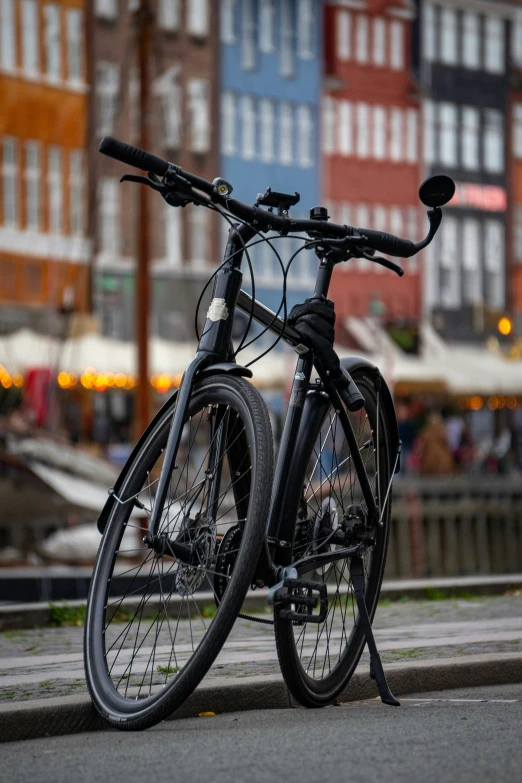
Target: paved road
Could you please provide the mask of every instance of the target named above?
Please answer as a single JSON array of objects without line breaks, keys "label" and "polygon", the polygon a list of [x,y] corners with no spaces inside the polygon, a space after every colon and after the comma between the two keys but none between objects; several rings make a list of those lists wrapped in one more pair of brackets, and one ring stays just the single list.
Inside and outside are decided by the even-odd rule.
[{"label": "paved road", "polygon": [[271,783],[275,780],[304,783],[339,783],[346,780],[394,783],[455,783],[501,783],[519,780],[522,763],[522,684],[433,693],[405,698],[401,708],[385,707],[375,700],[348,704],[319,711],[296,710],[247,712],[165,723],[146,733],[104,732],[22,742],[3,745],[0,779],[13,783],[30,780],[39,783],[78,783],[109,779],[114,783],[148,779],[158,783],[178,781],[233,783],[247,780]]}]

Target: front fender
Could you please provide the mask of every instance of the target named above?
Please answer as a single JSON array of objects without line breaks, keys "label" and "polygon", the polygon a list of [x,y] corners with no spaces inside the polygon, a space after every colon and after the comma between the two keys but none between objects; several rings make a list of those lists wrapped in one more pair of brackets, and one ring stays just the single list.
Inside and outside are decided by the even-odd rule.
[{"label": "front fender", "polygon": [[379,370],[373,363],[366,359],[361,357],[354,356],[352,357],[347,357],[341,360],[341,365],[351,374],[358,369],[368,369],[375,374],[375,381],[378,386],[380,383],[380,393],[382,396],[382,401],[386,409],[387,416],[392,424],[392,430],[390,434],[390,457],[392,466],[395,462],[395,460],[399,455],[395,472],[399,472],[400,468],[400,448],[401,444],[399,436],[398,426],[392,394],[386,382],[382,376]]},{"label": "front fender", "polygon": [[[178,391],[177,388],[156,414],[134,447],[108,496],[97,522],[98,531],[103,534],[108,519],[120,490],[137,455],[161,420],[168,414],[173,415],[174,413]],[[214,375],[225,373],[248,377],[252,377],[252,371],[232,362],[220,362],[205,367],[196,375],[196,380]]]}]

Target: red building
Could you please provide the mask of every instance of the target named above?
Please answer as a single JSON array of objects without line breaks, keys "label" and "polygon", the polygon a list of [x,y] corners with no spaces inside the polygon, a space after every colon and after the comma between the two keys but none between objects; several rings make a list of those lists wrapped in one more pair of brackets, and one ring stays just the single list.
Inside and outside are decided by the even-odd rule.
[{"label": "red building", "polygon": [[[325,10],[325,93],[323,111],[323,197],[334,221],[386,231],[416,240],[426,233],[427,223],[418,198],[418,189],[421,179],[420,149],[421,137],[419,102],[410,67],[412,23],[415,16],[412,3],[407,0],[341,0],[327,4]],[[421,312],[420,260],[415,258],[403,262],[406,274],[400,279],[390,272],[365,260],[353,260],[336,268],[332,289],[340,324],[345,316],[363,317],[372,314],[381,315],[389,321],[418,319]]]}]

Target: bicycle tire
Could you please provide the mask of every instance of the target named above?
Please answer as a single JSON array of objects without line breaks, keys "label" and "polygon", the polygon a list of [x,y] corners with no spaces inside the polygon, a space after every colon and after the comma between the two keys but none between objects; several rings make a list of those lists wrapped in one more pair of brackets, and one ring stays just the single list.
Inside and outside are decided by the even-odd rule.
[{"label": "bicycle tire", "polygon": [[[226,461],[231,462],[233,438],[228,434],[239,432],[238,443],[242,450],[241,469],[233,474],[223,458],[221,467],[208,479],[210,487],[219,473],[218,493],[223,489],[226,469],[230,474],[232,491],[238,510],[239,502],[235,495],[239,474],[243,489],[248,476],[248,499],[243,498],[241,509],[248,509],[243,523],[241,540],[227,586],[209,622],[198,644],[194,648],[190,598],[198,605],[194,596],[201,583],[199,571],[208,568],[205,578],[212,584],[210,564],[217,563],[217,537],[211,538],[209,533],[212,523],[201,522],[205,514],[200,516],[197,525],[192,519],[196,484],[191,488],[179,512],[172,502],[172,491],[165,515],[167,536],[172,536],[179,528],[184,541],[192,535],[207,558],[191,569],[175,559],[170,577],[181,599],[176,632],[172,638],[169,616],[172,588],[167,600],[163,588],[165,556],[160,557],[147,561],[153,573],[156,559],[161,601],[165,617],[159,620],[161,605],[156,617],[155,650],[165,658],[168,652],[161,651],[171,643],[174,651],[183,611],[188,612],[192,655],[180,642],[178,646],[188,658],[180,667],[172,665],[172,650],[167,667],[154,664],[161,659],[153,654],[148,693],[142,698],[140,689],[135,699],[136,686],[128,683],[134,678],[133,661],[140,679],[143,665],[139,658],[145,639],[136,647],[141,632],[135,616],[131,621],[136,638],[128,676],[124,673],[116,686],[115,681],[120,673],[109,660],[115,652],[106,650],[111,640],[108,630],[113,619],[117,626],[118,611],[126,611],[125,596],[118,606],[110,601],[111,582],[116,582],[115,563],[126,552],[137,550],[120,549],[124,533],[131,534],[129,505],[124,500],[132,498],[146,478],[151,483],[153,467],[163,452],[172,419],[172,407],[159,413],[155,423],[129,468],[120,491],[120,498],[124,503],[115,503],[109,516],[94,568],[87,605],[84,645],[86,679],[91,697],[97,710],[111,726],[126,730],[146,729],[164,719],[181,706],[203,678],[219,653],[236,619],[250,584],[264,538],[273,468],[273,448],[270,423],[266,407],[258,391],[244,379],[226,375],[216,375],[196,383],[190,400],[187,420],[192,424],[194,412],[202,411],[198,428],[192,440],[189,435],[186,473],[193,471],[189,457],[192,446],[197,450],[206,421],[212,434],[212,418],[216,411],[225,411],[211,439],[207,454],[218,437],[219,428],[225,433]],[[161,640],[166,618],[169,632],[168,644],[161,646]],[[121,647],[116,654],[125,665],[129,652],[121,653]],[[157,670],[161,672],[161,689],[157,690]],[[139,623],[143,620],[147,598],[142,605]],[[172,524],[170,514],[177,514],[178,521]],[[185,593],[193,592],[184,604]],[[128,629],[122,643],[126,643],[129,633]],[[173,494],[178,493],[179,479]]]},{"label": "bicycle tire", "polygon": [[[321,626],[311,626],[316,637],[315,653],[305,652],[306,632],[301,631],[301,637],[297,636],[296,629],[308,627],[298,625],[293,621],[281,617],[276,607],[274,614],[274,626],[278,656],[282,674],[291,693],[300,704],[307,707],[322,707],[332,703],[343,691],[353,674],[362,654],[365,642],[364,634],[357,624],[358,614],[354,608],[353,591],[351,597],[353,624],[349,637],[343,625],[340,644],[342,648],[344,635],[347,643],[332,669],[328,631],[328,621],[332,632],[333,623],[331,595],[329,590],[329,608],[327,618]],[[374,372],[360,366],[350,373],[365,399],[365,408],[353,417],[366,416],[371,428],[376,434],[377,410],[379,410],[379,471],[381,475],[379,486],[382,499],[389,483],[393,467],[390,447],[393,422],[376,389]],[[372,622],[376,611],[383,576],[389,539],[389,524],[391,509],[391,495],[390,491],[382,517],[382,527],[378,527],[375,548],[365,566],[366,574],[366,598],[369,615]],[[310,432],[303,442],[304,447],[296,455],[291,468],[289,482],[298,482],[299,486],[306,487],[308,466],[314,451],[314,445],[325,426],[322,422],[315,432]],[[327,641],[323,660],[329,662],[329,671],[324,677],[325,665],[317,677],[318,645]],[[332,569],[325,574],[325,566],[322,571],[323,577],[316,571],[313,576],[314,580],[327,582]],[[347,602],[351,587],[347,584],[344,617],[348,616]],[[338,585],[333,601],[333,615],[337,607]],[[319,640],[322,633],[325,626],[327,630],[326,640]],[[334,580],[339,567],[335,565]],[[339,598],[340,611],[342,619],[342,606]]]}]

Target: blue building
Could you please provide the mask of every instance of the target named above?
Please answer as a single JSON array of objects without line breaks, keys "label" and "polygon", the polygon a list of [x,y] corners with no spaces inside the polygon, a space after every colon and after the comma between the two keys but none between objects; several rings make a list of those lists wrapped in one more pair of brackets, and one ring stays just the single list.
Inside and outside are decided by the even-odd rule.
[{"label": "blue building", "polygon": [[[322,64],[322,0],[221,0],[220,38],[221,96],[221,175],[234,185],[234,196],[251,204],[267,187],[287,193],[299,192],[301,201],[290,213],[296,216],[307,216],[311,207],[319,203],[319,116]],[[254,249],[252,256],[256,277],[256,298],[276,311],[281,301],[282,275],[279,263],[269,246],[262,244]],[[304,251],[295,260],[289,277],[288,302],[290,307],[312,292],[318,261],[312,252]],[[297,240],[277,239],[275,243],[285,263],[300,244]],[[244,265],[244,287],[248,290],[248,268]]]}]

